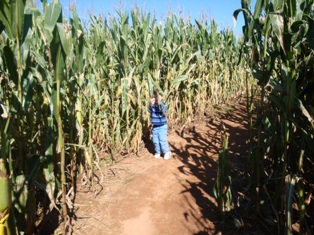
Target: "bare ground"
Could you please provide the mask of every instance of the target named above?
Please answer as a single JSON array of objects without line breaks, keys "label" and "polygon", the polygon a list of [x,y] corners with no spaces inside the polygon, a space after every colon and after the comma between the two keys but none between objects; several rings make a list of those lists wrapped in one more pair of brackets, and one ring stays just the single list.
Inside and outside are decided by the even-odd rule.
[{"label": "bare ground", "polygon": [[101,167],[102,179],[96,194],[81,187],[78,188],[76,203],[77,210],[73,230],[73,235],[88,234],[121,235],[170,235],[174,234],[191,235],[214,234],[246,234],[250,229],[254,229],[254,224],[247,223],[243,229],[242,219],[235,212],[230,216],[222,216],[218,209],[212,190],[216,179],[218,154],[221,149],[221,132],[223,123],[229,136],[230,160],[232,164],[233,183],[234,187],[233,194],[234,199],[241,198],[244,194],[240,193],[244,188],[244,176],[241,172],[245,165],[246,149],[245,144],[247,135],[245,105],[238,104],[236,109],[228,114],[216,119],[206,120],[194,123],[194,127],[181,133],[180,130],[170,129],[168,137],[170,148],[173,154],[171,160],[154,159],[152,145],[149,141],[146,146],[139,154],[125,157],[115,165],[108,167]]}]

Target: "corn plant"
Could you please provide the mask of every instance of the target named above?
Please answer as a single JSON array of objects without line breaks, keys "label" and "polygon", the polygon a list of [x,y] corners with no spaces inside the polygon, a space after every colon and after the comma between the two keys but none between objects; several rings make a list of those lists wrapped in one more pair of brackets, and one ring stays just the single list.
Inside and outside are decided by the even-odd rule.
[{"label": "corn plant", "polygon": [[[260,203],[263,197],[263,188],[272,187],[270,182],[274,180],[279,187],[272,188],[273,192],[272,202],[281,213],[282,217],[279,223],[286,225],[285,231],[291,231],[291,221],[288,221],[292,200],[289,201],[290,205],[285,204],[285,198],[291,199],[294,190],[284,191],[286,175],[296,174],[298,178],[306,178],[311,167],[305,167],[304,162],[313,166],[313,114],[313,97],[310,91],[313,87],[313,35],[314,30],[313,17],[313,1],[296,0],[298,1],[256,1],[254,11],[251,13],[251,1],[242,1],[242,8],[235,11],[233,16],[238,17],[239,12],[243,12],[245,21],[244,32],[244,48],[250,51],[250,63],[253,76],[257,79],[260,89],[261,96],[255,134],[256,140],[251,156],[253,169],[251,167],[252,186],[257,189],[255,195],[257,206],[257,213],[262,214]],[[301,231],[305,231],[304,206],[299,215],[302,220]],[[296,194],[302,204],[304,190],[299,190]],[[266,163],[264,159],[268,161],[269,171],[264,169]]]},{"label": "corn plant", "polygon": [[[62,6],[58,3],[44,4],[44,15],[33,5],[32,1],[2,1],[0,18],[3,25],[2,30],[6,32],[2,36],[5,42],[2,46],[2,58],[5,62],[1,68],[2,83],[4,90],[2,90],[1,105],[3,114],[1,120],[1,158],[8,162],[8,172],[12,175],[14,211],[18,233],[23,231],[28,234],[34,229],[36,212],[35,189],[45,190],[51,201],[50,208],[58,209],[59,199],[57,195],[60,188],[62,197],[60,201],[64,220],[67,220],[68,208],[66,196],[68,192],[67,184],[66,169],[70,161],[66,159],[66,142],[70,140],[75,143],[77,134],[75,125],[66,125],[70,117],[74,121],[76,105],[67,104],[70,98],[65,94],[73,94],[74,90],[70,79],[73,73],[70,69],[74,63],[72,41],[72,30],[68,29],[62,20]],[[76,29],[74,38],[79,40],[79,32],[78,20],[73,19],[73,31]],[[82,44],[78,44],[76,53],[82,55]],[[73,109],[67,111],[65,107]],[[78,67],[77,72],[82,72]],[[58,179],[55,174],[60,175]],[[29,39],[34,36],[34,40]]]},{"label": "corn plant", "polygon": [[215,184],[213,188],[214,195],[218,204],[218,209],[219,207],[220,212],[224,213],[230,211],[233,203],[232,202],[231,182],[231,178],[230,174],[231,168],[229,160],[228,139],[228,137],[225,132],[225,128],[223,126],[222,141],[222,149],[220,153],[219,154],[218,163],[217,178]]},{"label": "corn plant", "polygon": [[[32,78],[26,77],[29,71],[27,66],[29,58],[31,31],[30,30],[32,19],[27,1],[13,1],[15,2],[2,1],[0,17],[5,33],[4,37],[3,52],[4,65],[2,69],[4,76],[2,98],[3,115],[1,119],[1,158],[8,163],[7,170],[12,177],[12,186],[16,189],[13,193],[14,197],[12,203],[16,209],[13,214],[20,214],[21,220],[14,221],[19,225],[25,224],[25,232],[31,231],[34,225],[35,215],[35,204],[32,196],[34,192],[31,185],[34,173],[34,169],[37,167],[36,163],[33,170],[28,167],[30,161],[36,162],[36,159],[31,157],[26,158],[24,155],[32,150],[26,148],[24,142],[32,140],[25,125],[27,122],[32,123],[33,110],[30,106],[30,99],[26,96],[31,90],[33,83]],[[25,197],[28,193],[31,197]]]}]

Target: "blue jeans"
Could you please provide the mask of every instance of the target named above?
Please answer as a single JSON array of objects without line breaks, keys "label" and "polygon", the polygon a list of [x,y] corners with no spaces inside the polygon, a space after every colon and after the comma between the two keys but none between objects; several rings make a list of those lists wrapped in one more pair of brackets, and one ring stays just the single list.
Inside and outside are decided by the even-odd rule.
[{"label": "blue jeans", "polygon": [[166,123],[165,125],[159,126],[153,126],[152,133],[153,142],[155,147],[155,152],[156,154],[160,154],[161,152],[165,154],[165,153],[169,152],[169,149],[167,139],[167,131],[168,127]]}]

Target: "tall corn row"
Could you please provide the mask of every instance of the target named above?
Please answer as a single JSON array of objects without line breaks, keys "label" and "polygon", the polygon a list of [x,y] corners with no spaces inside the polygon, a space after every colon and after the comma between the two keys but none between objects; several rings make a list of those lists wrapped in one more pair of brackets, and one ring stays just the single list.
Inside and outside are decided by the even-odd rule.
[{"label": "tall corn row", "polygon": [[[304,197],[311,197],[311,185],[305,182],[312,177],[313,161],[313,130],[314,124],[313,120],[314,112],[312,105],[314,100],[312,92],[314,81],[313,67],[314,53],[314,25],[313,16],[314,2],[304,0],[290,1],[267,1],[257,0],[253,12],[251,12],[251,1],[242,0],[242,8],[235,11],[234,15],[237,16],[239,12],[243,12],[245,21],[244,34],[245,48],[250,50],[250,61],[252,74],[258,81],[261,96],[255,133],[256,141],[251,154],[251,181],[255,194],[257,213],[264,217],[276,217],[281,216],[278,222],[278,234],[282,224],[286,234],[292,234],[293,211],[292,203],[298,204],[299,214],[300,234],[306,234],[307,230],[305,214],[307,205],[305,204]],[[279,211],[278,215],[276,212],[265,214],[265,207],[273,204]],[[264,199],[270,190],[271,194],[270,199]]]},{"label": "tall corn row", "polygon": [[[50,4],[44,4],[44,14],[41,14],[31,1],[2,1],[0,19],[3,24],[1,38],[4,43],[1,47],[1,60],[5,62],[1,67],[1,130],[1,159],[3,159],[12,182],[12,212],[10,216],[15,217],[16,232],[30,234],[34,230],[36,215],[36,193],[43,190],[50,199],[50,211],[54,208],[62,210],[63,218],[66,222],[72,196],[68,192],[70,185],[75,186],[75,160],[78,150],[72,144],[81,143],[80,148],[84,148],[82,138],[82,122],[80,117],[76,118],[76,112],[81,112],[79,104],[75,99],[79,84],[72,78],[82,76],[82,69],[74,65],[74,52],[78,59],[82,58],[82,44],[77,44],[73,47],[72,38],[80,40],[78,19],[73,19],[70,25],[62,21],[61,5],[57,1]],[[67,172],[68,164],[72,164],[72,172]],[[66,175],[72,175],[71,179]],[[71,70],[73,65],[75,71]]]},{"label": "tall corn row", "polygon": [[[121,151],[129,152],[138,149],[141,138],[141,129],[147,133],[147,102],[154,86],[164,92],[170,108],[169,116],[170,122],[177,123],[181,121],[191,121],[194,114],[199,112],[198,107],[202,107],[201,115],[207,112],[209,106],[225,102],[233,96],[239,95],[238,91],[243,90],[238,88],[244,85],[240,76],[232,71],[236,65],[236,43],[235,38],[230,31],[217,32],[217,27],[214,21],[209,25],[198,22],[193,26],[190,21],[186,22],[175,15],[169,15],[163,24],[159,24],[149,15],[136,9],[129,14],[120,10],[116,18],[104,19],[93,17],[90,32],[87,39],[97,55],[96,62],[92,69],[96,73],[102,75],[99,85],[105,88],[103,92],[104,99],[101,104],[99,112],[101,122],[104,127],[97,127],[104,135],[97,135],[98,141],[97,145],[114,155]],[[224,90],[233,89],[233,94]]]},{"label": "tall corn row", "polygon": [[[31,78],[27,82],[24,75],[28,73],[27,63],[29,58],[29,46],[31,34],[29,30],[31,26],[31,16],[27,10],[27,1],[15,1],[11,3],[3,0],[0,4],[0,17],[2,24],[1,31],[5,30],[6,34],[3,34],[2,54],[3,64],[1,74],[4,80],[2,82],[2,94],[1,105],[2,109],[1,128],[1,157],[6,168],[4,172],[8,172],[8,176],[16,190],[13,192],[12,209],[7,211],[10,217],[16,218],[19,213],[20,220],[11,220],[13,224],[16,223],[19,225],[24,224],[25,230],[27,232],[31,231],[35,220],[35,212],[34,191],[32,187],[32,177],[35,171],[29,166],[33,163],[36,170],[38,159],[31,156],[31,149],[27,149],[24,143],[27,141],[31,141],[31,137],[28,133],[25,124],[32,122],[33,111],[30,107],[29,100],[25,95],[30,92],[32,85]],[[9,188],[0,190],[8,191]],[[10,231],[14,234],[15,230]],[[27,198],[25,195],[31,195]],[[11,224],[11,228],[15,226]],[[14,210],[14,205],[17,210]]]}]

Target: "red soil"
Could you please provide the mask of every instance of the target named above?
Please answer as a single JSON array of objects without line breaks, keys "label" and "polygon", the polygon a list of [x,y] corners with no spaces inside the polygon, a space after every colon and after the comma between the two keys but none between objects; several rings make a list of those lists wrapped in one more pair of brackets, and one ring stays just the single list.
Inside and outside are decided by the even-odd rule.
[{"label": "red soil", "polygon": [[[238,174],[233,183],[240,185],[243,177],[237,167],[243,165],[246,150],[245,143],[247,135],[244,105],[238,105],[238,110],[234,110],[220,119],[207,120],[195,123],[193,128],[184,131],[183,136],[175,129],[169,129],[168,141],[173,154],[171,160],[154,159],[152,147],[150,142],[138,155],[133,155],[125,157],[115,165],[108,167],[102,167],[101,172],[103,176],[102,182],[95,190],[98,194],[80,188],[77,193],[76,205],[78,209],[76,213],[77,219],[74,223],[73,234],[136,235],[166,235],[179,234],[183,235],[220,234],[234,234],[241,229],[238,222],[242,219],[233,216],[229,218],[223,217],[219,211],[212,190],[216,179],[218,154],[221,149],[221,131],[223,123],[229,136],[230,160],[233,164],[233,174]],[[234,194],[234,198],[244,195],[238,190]]]}]

